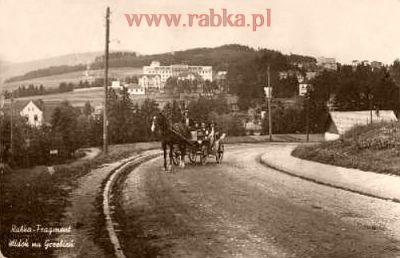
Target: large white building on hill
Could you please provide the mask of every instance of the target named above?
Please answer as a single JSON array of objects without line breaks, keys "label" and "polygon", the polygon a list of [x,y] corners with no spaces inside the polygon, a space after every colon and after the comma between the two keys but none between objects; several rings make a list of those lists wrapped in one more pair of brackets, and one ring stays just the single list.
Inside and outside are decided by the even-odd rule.
[{"label": "large white building on hill", "polygon": [[139,86],[146,87],[143,84],[142,86],[140,78],[145,76],[153,76],[157,75],[161,77],[160,78],[161,88],[163,88],[168,78],[173,77],[179,77],[183,74],[196,74],[200,76],[203,80],[207,80],[212,81],[213,79],[213,75],[212,66],[191,66],[184,64],[177,64],[166,66],[161,66],[159,61],[154,61],[148,66],[143,66],[143,74],[139,79]]},{"label": "large white building on hill", "polygon": [[335,58],[318,57],[317,60],[317,66],[325,70],[332,70],[336,71],[337,69],[337,63]]}]

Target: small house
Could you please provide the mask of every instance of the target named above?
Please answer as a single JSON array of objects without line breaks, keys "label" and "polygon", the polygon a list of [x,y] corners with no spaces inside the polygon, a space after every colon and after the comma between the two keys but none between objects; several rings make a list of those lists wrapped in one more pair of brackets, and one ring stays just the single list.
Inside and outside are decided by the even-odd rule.
[{"label": "small house", "polygon": [[43,111],[39,104],[38,104],[33,101],[29,101],[22,109],[20,112],[20,115],[27,118],[27,122],[30,126],[37,127],[41,126],[42,125],[44,120],[43,118],[44,116]]},{"label": "small house", "polygon": [[122,90],[123,88],[120,81],[112,81],[111,86],[112,89],[117,90]]},{"label": "small house", "polygon": [[250,121],[246,123],[245,122],[245,127],[246,135],[259,135],[261,134],[262,128],[261,124],[258,123],[254,121]]},{"label": "small house", "polygon": [[33,127],[38,127],[49,124],[51,120],[52,114],[55,108],[55,105],[49,104],[40,100],[27,100],[29,101],[21,100],[17,100],[12,103],[10,101],[6,102],[6,103],[3,109],[4,113],[9,115],[13,114],[13,116],[20,116],[25,118],[27,124]]}]

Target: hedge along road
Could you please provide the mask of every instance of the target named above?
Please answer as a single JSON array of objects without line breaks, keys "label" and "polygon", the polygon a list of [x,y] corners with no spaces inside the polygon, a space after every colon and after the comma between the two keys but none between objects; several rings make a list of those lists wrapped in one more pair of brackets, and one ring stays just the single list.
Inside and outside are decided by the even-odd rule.
[{"label": "hedge along road", "polygon": [[400,204],[381,200],[314,183],[284,174],[263,165],[259,162],[260,156],[265,153],[265,146],[258,144],[232,145],[226,149],[223,164],[218,165],[213,159],[203,166],[188,165],[185,169],[176,169],[174,173],[163,172],[161,157],[151,160],[130,171],[114,189],[112,203],[116,206],[113,218],[119,225],[118,235],[124,254],[128,257],[327,257],[398,257],[400,253]]}]

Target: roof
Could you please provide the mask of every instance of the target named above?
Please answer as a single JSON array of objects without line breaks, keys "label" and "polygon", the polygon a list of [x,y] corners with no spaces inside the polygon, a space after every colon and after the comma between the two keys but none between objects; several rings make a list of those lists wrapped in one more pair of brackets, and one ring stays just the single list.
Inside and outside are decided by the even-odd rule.
[{"label": "roof", "polygon": [[129,83],[131,84],[127,84],[126,87],[126,88],[130,89],[134,89],[141,88],[141,86],[136,83]]},{"label": "roof", "polygon": [[143,76],[150,77],[162,77],[158,74],[140,74],[139,77],[145,77]]},{"label": "roof", "polygon": [[257,124],[252,121],[248,122],[245,125],[245,129],[248,130],[258,131],[262,130],[262,126],[259,124]]},{"label": "roof", "polygon": [[181,79],[184,78],[182,79],[193,77],[198,80],[201,80],[202,79],[200,75],[198,73],[192,72],[184,72],[180,73],[177,77],[179,78],[177,79]]},{"label": "roof", "polygon": [[185,77],[191,75],[198,77],[200,77],[198,73],[193,72],[189,71],[187,71],[179,73],[178,77],[179,76],[180,77]]},{"label": "roof", "polygon": [[[371,111],[333,111],[329,113],[331,119],[329,127],[328,132],[334,133],[343,134],[353,127],[357,125],[365,125],[370,123],[371,115]],[[384,122],[397,121],[397,118],[394,112],[390,110],[382,110],[378,112],[376,111],[372,111],[372,122]]]},{"label": "roof", "polygon": [[[21,112],[25,107],[27,105],[32,101],[42,112],[43,110],[42,104],[37,100],[20,100],[16,99],[13,103],[13,106],[14,112]],[[5,104],[3,109],[5,112],[9,112],[11,108],[11,104],[10,100],[7,100]]]},{"label": "roof", "polygon": [[[43,117],[45,122],[50,122],[54,109],[61,103],[41,102],[37,100],[20,100],[16,99],[13,104],[14,114],[19,114],[25,107],[28,104],[32,101],[43,113]],[[6,113],[10,113],[11,108],[11,104],[9,100],[4,106],[3,111]]]}]

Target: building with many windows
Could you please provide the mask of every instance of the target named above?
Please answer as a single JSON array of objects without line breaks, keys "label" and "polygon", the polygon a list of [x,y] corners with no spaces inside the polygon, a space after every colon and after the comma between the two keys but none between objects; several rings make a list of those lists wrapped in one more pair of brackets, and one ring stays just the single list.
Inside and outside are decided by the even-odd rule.
[{"label": "building with many windows", "polygon": [[163,88],[163,86],[161,82],[162,80],[160,75],[156,74],[144,74],[140,76],[139,77],[138,82],[139,86],[146,90],[150,90],[152,89],[159,90]]},{"label": "building with many windows", "polygon": [[177,64],[166,66],[162,66],[159,61],[154,61],[148,66],[143,66],[143,74],[139,79],[139,84],[141,86],[140,79],[149,75],[155,76],[156,75],[160,76],[161,89],[163,88],[168,78],[173,77],[180,77],[181,74],[196,74],[200,76],[202,80],[206,80],[213,81],[213,75],[212,66],[191,66],[184,64]]},{"label": "building with many windows", "polygon": [[332,70],[336,71],[337,69],[337,63],[335,58],[318,57],[317,60],[317,66],[323,69],[324,70]]},{"label": "building with many windows", "polygon": [[144,88],[139,85],[135,83],[131,83],[126,86],[128,90],[128,93],[131,95],[145,95],[145,88]]}]

